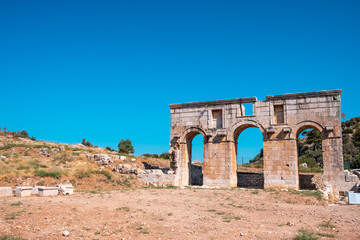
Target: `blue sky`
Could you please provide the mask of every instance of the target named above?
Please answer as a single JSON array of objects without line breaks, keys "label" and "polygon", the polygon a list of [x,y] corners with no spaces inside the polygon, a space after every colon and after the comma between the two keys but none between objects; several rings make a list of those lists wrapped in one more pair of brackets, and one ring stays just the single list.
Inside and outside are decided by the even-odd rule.
[{"label": "blue sky", "polygon": [[[170,112],[168,104],[176,103],[257,96],[262,101],[266,95],[336,89],[343,89],[342,110],[348,118],[360,116],[358,95],[360,84],[360,5],[359,1],[106,1],[12,1],[2,0],[0,4],[0,77],[1,95],[0,127],[6,127],[10,130],[25,130],[39,139],[70,143],[79,143],[83,137],[96,145],[116,148],[120,138],[132,139],[136,156],[146,152],[157,153],[168,151],[170,124]],[[248,134],[244,146],[248,155],[256,155],[258,150],[252,150],[262,139],[255,134]]]}]

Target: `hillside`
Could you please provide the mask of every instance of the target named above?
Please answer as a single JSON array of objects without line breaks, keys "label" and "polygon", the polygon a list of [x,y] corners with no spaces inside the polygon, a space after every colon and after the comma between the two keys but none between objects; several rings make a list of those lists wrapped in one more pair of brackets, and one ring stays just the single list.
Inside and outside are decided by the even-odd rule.
[{"label": "hillside", "polygon": [[[110,151],[106,149],[97,147],[87,147],[81,144],[72,145],[43,141],[39,141],[29,138],[27,134],[22,135],[23,130],[20,134],[15,134],[0,132],[0,186],[22,186],[47,185],[52,186],[62,183],[72,183],[77,190],[94,189],[113,189],[134,188],[142,185],[142,182],[136,177],[136,173],[130,174],[121,174],[115,171],[117,166],[120,164],[136,169],[143,170],[157,166],[161,168],[169,168],[169,161],[167,160],[148,157],[138,157],[131,155],[120,154],[115,151]],[[94,155],[107,160],[95,162]]]}]

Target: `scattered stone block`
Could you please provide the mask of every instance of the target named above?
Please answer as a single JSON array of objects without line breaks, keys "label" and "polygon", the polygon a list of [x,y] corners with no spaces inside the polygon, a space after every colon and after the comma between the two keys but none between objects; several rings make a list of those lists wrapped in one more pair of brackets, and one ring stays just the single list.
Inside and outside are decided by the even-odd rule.
[{"label": "scattered stone block", "polygon": [[120,160],[126,160],[126,156],[120,156]]},{"label": "scattered stone block", "polygon": [[352,191],[347,191],[349,192],[345,192],[347,193],[348,201],[349,204],[360,204],[360,193],[355,193]]},{"label": "scattered stone block", "polygon": [[351,174],[352,175],[345,176],[345,181],[348,182],[357,182],[359,179],[357,175]]},{"label": "scattered stone block", "polygon": [[55,196],[59,194],[59,188],[57,187],[40,187],[38,188],[39,196]]},{"label": "scattered stone block", "polygon": [[0,187],[0,197],[5,197],[12,196],[13,194],[12,188],[10,187]]},{"label": "scattered stone block", "polygon": [[32,195],[39,195],[39,190],[37,190],[41,187],[45,187],[43,186],[34,186],[32,189]]},{"label": "scattered stone block", "polygon": [[73,187],[70,183],[69,185],[61,184],[62,185],[57,185],[59,192],[59,194],[68,195],[73,195]]},{"label": "scattered stone block", "polygon": [[113,161],[111,159],[110,155],[106,154],[95,154],[94,157],[95,162],[103,165],[108,165],[109,163],[113,163]]},{"label": "scattered stone block", "polygon": [[32,187],[16,187],[15,192],[14,190],[15,196],[23,197],[30,196],[31,196],[32,192]]}]

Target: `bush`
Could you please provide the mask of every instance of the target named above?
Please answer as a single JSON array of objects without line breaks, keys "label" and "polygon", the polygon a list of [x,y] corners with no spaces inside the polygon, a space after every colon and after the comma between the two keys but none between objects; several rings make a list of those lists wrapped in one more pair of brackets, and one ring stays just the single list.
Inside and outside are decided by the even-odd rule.
[{"label": "bush", "polygon": [[343,134],[353,134],[354,132],[354,130],[350,128],[349,129],[345,129],[343,130]]},{"label": "bush", "polygon": [[82,145],[86,146],[87,147],[93,147],[93,143],[92,145],[88,140],[87,142],[85,138],[83,139],[82,140]]},{"label": "bush", "polygon": [[77,178],[81,179],[85,177],[90,177],[92,172],[91,169],[86,169],[88,170],[82,169],[77,169],[74,175]]},{"label": "bush", "polygon": [[71,162],[74,158],[73,154],[68,152],[62,152],[58,154],[57,154],[54,158],[55,161],[59,161],[61,163]]},{"label": "bush", "polygon": [[134,153],[134,149],[132,145],[132,142],[128,139],[125,140],[121,139],[118,145],[119,153],[126,153],[124,154]]},{"label": "bush", "polygon": [[169,152],[165,152],[161,154],[160,157],[160,158],[165,159],[170,159],[170,155]]},{"label": "bush", "polygon": [[312,231],[305,229],[301,229],[300,228],[298,236],[297,234],[294,239],[297,240],[317,240],[318,238]]},{"label": "bush", "polygon": [[95,171],[91,171],[91,173],[96,174],[102,174],[106,176],[108,180],[111,180],[112,178],[112,174],[109,172],[101,170],[100,171],[98,170],[93,170]]},{"label": "bush", "polygon": [[116,153],[116,150],[112,149],[112,148],[107,146],[106,149],[109,151],[115,151]]},{"label": "bush", "polygon": [[62,174],[63,176],[63,172],[59,171],[51,171],[39,170],[35,170],[34,174],[35,176],[44,177],[50,177],[58,179],[62,178],[61,177]]}]

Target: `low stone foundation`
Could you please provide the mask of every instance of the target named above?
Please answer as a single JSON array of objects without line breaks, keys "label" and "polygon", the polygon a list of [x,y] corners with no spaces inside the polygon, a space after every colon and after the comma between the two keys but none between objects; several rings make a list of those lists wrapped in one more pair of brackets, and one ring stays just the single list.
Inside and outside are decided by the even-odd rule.
[{"label": "low stone foundation", "polygon": [[174,185],[175,181],[175,176],[177,175],[171,174],[163,174],[151,173],[148,173],[140,175],[141,180],[146,184],[148,185],[159,186],[170,186]]},{"label": "low stone foundation", "polygon": [[191,164],[191,185],[199,185],[199,186],[203,185],[203,178],[202,167],[200,166]]},{"label": "low stone foundation", "polygon": [[238,187],[247,188],[264,188],[264,174],[262,173],[256,173],[242,172],[238,172],[237,175],[237,185]]}]

